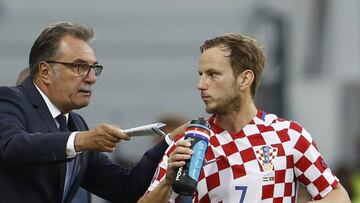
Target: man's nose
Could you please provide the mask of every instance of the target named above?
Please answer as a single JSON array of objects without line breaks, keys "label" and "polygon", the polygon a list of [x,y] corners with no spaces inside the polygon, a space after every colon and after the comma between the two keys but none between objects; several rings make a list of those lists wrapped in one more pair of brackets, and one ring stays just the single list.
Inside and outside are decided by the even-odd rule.
[{"label": "man's nose", "polygon": [[96,77],[95,72],[93,68],[90,68],[89,72],[88,73],[84,79],[85,79],[85,81],[91,84],[94,84],[96,81]]},{"label": "man's nose", "polygon": [[199,80],[198,85],[198,90],[204,90],[208,88],[207,80],[205,76],[203,75],[202,75]]}]

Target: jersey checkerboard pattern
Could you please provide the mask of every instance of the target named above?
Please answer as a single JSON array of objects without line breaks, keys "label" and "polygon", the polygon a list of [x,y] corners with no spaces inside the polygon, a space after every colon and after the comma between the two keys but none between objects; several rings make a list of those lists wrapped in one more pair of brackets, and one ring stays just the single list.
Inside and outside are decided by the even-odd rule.
[{"label": "jersey checkerboard pattern", "polygon": [[[210,139],[210,144],[207,150],[204,165],[200,175],[196,192],[193,198],[193,202],[199,202],[203,203],[212,202],[233,203],[237,202],[244,203],[260,202],[264,203],[295,202],[297,190],[296,191],[297,182],[302,183],[307,189],[314,199],[320,199],[332,190],[337,185],[338,180],[327,166],[318,150],[316,145],[309,133],[297,123],[277,118],[274,114],[267,114],[259,109],[257,116],[239,132],[235,134],[226,131],[222,129],[214,123],[214,116],[208,120],[214,133]],[[174,144],[168,148],[168,149],[158,167],[148,191],[152,191],[164,177],[166,172],[168,157],[175,148]],[[173,192],[169,202],[179,202],[179,195]],[[178,139],[184,139],[183,136]]]}]

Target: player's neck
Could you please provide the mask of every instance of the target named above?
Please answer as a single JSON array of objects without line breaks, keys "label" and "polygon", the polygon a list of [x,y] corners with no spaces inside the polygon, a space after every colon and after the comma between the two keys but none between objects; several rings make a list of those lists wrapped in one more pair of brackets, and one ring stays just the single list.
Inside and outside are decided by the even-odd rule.
[{"label": "player's neck", "polygon": [[258,111],[253,101],[251,100],[250,102],[244,103],[238,111],[234,111],[226,114],[217,114],[215,118],[215,123],[222,128],[232,133],[236,133],[240,131],[243,128],[256,116]]}]

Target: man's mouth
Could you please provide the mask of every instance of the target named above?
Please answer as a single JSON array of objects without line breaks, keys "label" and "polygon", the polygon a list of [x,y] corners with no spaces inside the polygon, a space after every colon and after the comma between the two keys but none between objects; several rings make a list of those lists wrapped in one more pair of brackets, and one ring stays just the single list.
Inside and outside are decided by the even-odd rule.
[{"label": "man's mouth", "polygon": [[90,89],[79,89],[78,92],[87,94],[91,95],[92,94],[92,90]]},{"label": "man's mouth", "polygon": [[203,94],[201,94],[201,97],[204,101],[207,100],[211,99],[211,96]]}]

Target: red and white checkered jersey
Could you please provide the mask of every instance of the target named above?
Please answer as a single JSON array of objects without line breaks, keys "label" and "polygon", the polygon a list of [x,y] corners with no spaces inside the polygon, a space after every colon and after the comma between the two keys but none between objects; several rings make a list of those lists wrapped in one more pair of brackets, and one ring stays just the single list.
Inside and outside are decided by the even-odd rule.
[{"label": "red and white checkered jersey", "polygon": [[[239,132],[235,134],[226,131],[214,123],[214,115],[208,120],[214,133],[210,138],[210,144],[207,150],[204,165],[201,171],[196,191],[193,198],[193,202],[208,203],[206,202],[223,203],[251,203],[255,202],[270,203],[295,202],[297,193],[297,182],[302,183],[315,200],[320,199],[330,192],[338,184],[338,180],[327,166],[310,134],[305,129],[295,122],[277,118],[275,114],[267,114],[259,109],[257,116]],[[158,167],[148,191],[152,191],[164,177],[166,173],[167,164],[169,155],[175,148],[175,143],[168,148]],[[173,191],[169,202],[179,202],[179,195]],[[178,139],[184,139],[183,135],[182,137]]]}]

